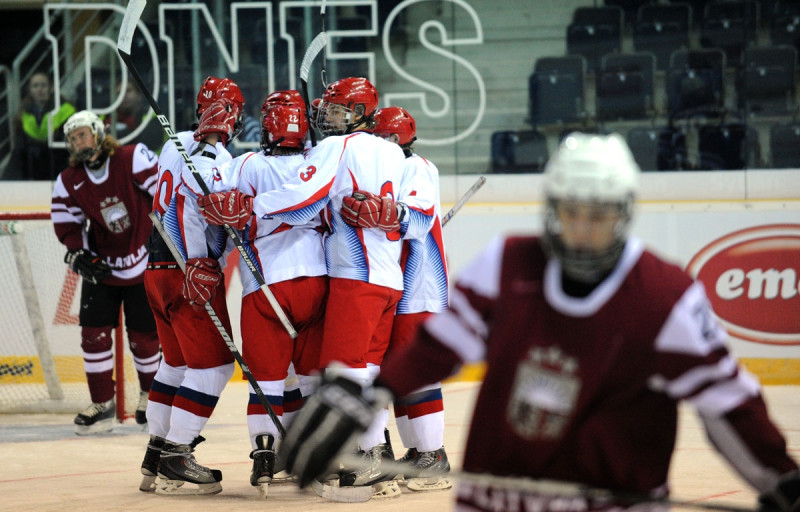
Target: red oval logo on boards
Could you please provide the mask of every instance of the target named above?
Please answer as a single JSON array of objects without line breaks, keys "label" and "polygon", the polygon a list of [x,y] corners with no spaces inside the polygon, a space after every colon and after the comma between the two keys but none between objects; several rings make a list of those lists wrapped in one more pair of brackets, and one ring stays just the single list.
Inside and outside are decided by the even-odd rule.
[{"label": "red oval logo on boards", "polygon": [[758,343],[788,345],[800,344],[800,224],[781,224],[760,226],[730,233],[708,244],[693,257],[687,266],[689,274],[703,282],[714,312],[731,335],[741,339]]}]

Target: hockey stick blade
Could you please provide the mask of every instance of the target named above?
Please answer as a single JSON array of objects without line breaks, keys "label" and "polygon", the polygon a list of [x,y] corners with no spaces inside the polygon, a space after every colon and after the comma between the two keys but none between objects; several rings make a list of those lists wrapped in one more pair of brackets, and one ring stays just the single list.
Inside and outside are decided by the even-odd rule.
[{"label": "hockey stick blade", "polygon": [[[300,80],[303,97],[306,105],[306,115],[310,124],[312,117],[311,106],[311,102],[308,90],[308,78],[311,65],[316,57],[325,47],[328,41],[326,32],[322,31],[313,39],[306,51],[300,66]],[[316,146],[317,143],[315,129],[311,128],[309,131],[312,146]]]},{"label": "hockey stick blade", "polygon": [[126,55],[130,55],[133,36],[146,4],[146,0],[129,0],[121,26],[118,38],[118,50],[125,53]]},{"label": "hockey stick blade", "polygon": [[311,489],[318,496],[335,502],[346,503],[360,503],[369,501],[372,497],[373,493],[372,486],[341,487],[324,483],[314,479],[311,483]]},{"label": "hockey stick blade", "polygon": [[[237,348],[230,335],[213,308],[210,302],[207,302],[204,307],[212,322],[239,365],[244,375],[253,388],[261,403],[263,405],[279,431],[284,438],[285,436],[285,430],[283,426],[254,377],[247,366]],[[166,231],[161,220],[155,212],[150,212],[148,215],[159,234],[177,263],[182,272],[186,273],[185,266],[185,262],[183,257]]]},{"label": "hockey stick blade", "polygon": [[328,43],[328,38],[326,32],[320,32],[311,42],[304,55],[300,68],[300,77],[301,81],[307,82],[311,66],[317,55],[325,48]]},{"label": "hockey stick blade", "polygon": [[486,177],[481,176],[447,213],[442,219],[441,222],[443,228],[450,220],[464,205],[486,182]]},{"label": "hockey stick blade", "polygon": [[[158,104],[141,77],[132,60],[129,52],[134,31],[146,3],[146,0],[131,0],[126,10],[118,39],[118,52],[130,74],[155,114],[159,122],[178,152],[205,195],[210,193],[209,188],[196,168],[188,153],[171,127],[168,119],[163,114]],[[229,225],[223,225],[228,236],[233,242],[246,265],[289,335],[293,339],[297,339],[297,333],[258,269],[244,247],[240,235]]]}]

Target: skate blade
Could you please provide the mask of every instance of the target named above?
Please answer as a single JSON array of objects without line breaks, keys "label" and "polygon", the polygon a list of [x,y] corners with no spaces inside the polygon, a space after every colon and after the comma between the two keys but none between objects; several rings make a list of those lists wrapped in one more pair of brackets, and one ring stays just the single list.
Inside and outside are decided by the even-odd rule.
[{"label": "skate blade", "polygon": [[329,480],[325,483],[315,479],[311,483],[311,488],[314,493],[321,497],[335,502],[346,503],[359,503],[369,501],[372,497],[373,491],[371,486],[343,487],[338,487],[338,480]]},{"label": "skate blade", "polygon": [[156,485],[155,493],[159,495],[184,496],[195,495],[212,495],[222,492],[222,485],[218,482],[202,484],[198,484],[181,480],[172,480],[159,478]]},{"label": "skate blade", "polygon": [[258,490],[258,495],[259,499],[266,499],[268,498],[270,482],[266,482],[264,483],[260,483],[256,486]]},{"label": "skate blade", "polygon": [[272,479],[272,485],[282,485],[289,484],[297,482],[297,478],[293,475],[284,470],[275,474]]},{"label": "skate blade", "polygon": [[419,492],[426,492],[446,490],[452,488],[452,482],[448,477],[440,476],[434,476],[436,477],[422,478],[412,478],[407,481],[407,488],[412,491]]},{"label": "skate blade", "polygon": [[81,436],[103,434],[109,433],[113,430],[114,424],[114,419],[109,419],[107,420],[102,420],[88,426],[75,424],[75,434]]},{"label": "skate blade", "polygon": [[393,480],[389,481],[381,482],[372,485],[372,500],[384,500],[396,498],[401,495],[401,491],[397,482]]},{"label": "skate blade", "polygon": [[156,475],[144,475],[140,484],[139,489],[142,492],[150,493],[155,492],[156,488]]}]

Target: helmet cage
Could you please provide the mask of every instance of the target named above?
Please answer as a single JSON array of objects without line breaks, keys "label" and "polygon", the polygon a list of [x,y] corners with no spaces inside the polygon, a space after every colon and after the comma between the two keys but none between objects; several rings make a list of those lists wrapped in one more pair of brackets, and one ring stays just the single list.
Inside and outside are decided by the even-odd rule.
[{"label": "helmet cage", "polygon": [[[364,123],[368,128],[378,105],[378,93],[374,86],[364,77],[350,77],[335,81],[328,85],[322,96],[316,122],[319,130],[325,135],[340,135],[353,132],[356,126]],[[332,114],[339,117],[333,119]]]},{"label": "helmet cage", "polygon": [[351,133],[357,124],[362,121],[360,117],[357,123],[353,121],[358,113],[363,111],[363,105],[357,105],[358,111],[356,111],[338,103],[333,103],[322,100],[319,105],[316,117],[316,125],[320,132],[327,136],[332,135],[341,135]]},{"label": "helmet cage", "polygon": [[544,223],[543,246],[550,257],[555,257],[559,262],[564,273],[570,278],[580,282],[591,284],[597,283],[613,270],[624,251],[632,218],[633,204],[634,200],[632,194],[628,199],[622,202],[609,203],[605,202],[594,202],[598,204],[615,204],[619,209],[620,218],[613,227],[613,238],[608,247],[600,250],[576,249],[567,247],[562,238],[563,227],[558,218],[557,210],[561,198],[548,197],[546,201]]}]

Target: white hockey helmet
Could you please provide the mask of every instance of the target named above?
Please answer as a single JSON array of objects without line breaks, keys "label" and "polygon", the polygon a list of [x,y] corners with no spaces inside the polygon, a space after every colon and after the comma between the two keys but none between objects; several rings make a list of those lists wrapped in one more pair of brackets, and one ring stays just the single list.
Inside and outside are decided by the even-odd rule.
[{"label": "white hockey helmet", "polygon": [[64,123],[64,133],[67,139],[72,131],[80,127],[89,127],[94,135],[102,139],[104,132],[104,124],[96,114],[88,110],[84,110],[75,113]]},{"label": "white hockey helmet", "polygon": [[[84,110],[75,113],[66,121],[63,128],[67,140],[70,153],[74,156],[77,161],[84,162],[90,159],[100,148],[105,136],[103,122],[96,114],[88,110]],[[78,150],[69,141],[69,137],[72,132],[80,127],[88,127],[94,138],[94,147]]]},{"label": "white hockey helmet", "polygon": [[[544,245],[549,254],[560,261],[563,271],[570,277],[581,282],[596,283],[614,268],[622,253],[628,236],[634,201],[637,194],[640,170],[623,137],[618,134],[603,135],[574,132],[568,135],[546,164],[544,172],[544,190],[546,202],[545,217]],[[614,227],[614,238],[609,247],[596,251],[567,247],[561,237],[562,229],[556,211],[559,201],[574,201],[615,205],[619,207],[620,219]]]},{"label": "white hockey helmet", "polygon": [[604,202],[624,202],[636,195],[640,170],[623,137],[618,134],[602,135],[573,132],[564,139],[558,149],[547,162],[544,171],[544,187],[547,198],[582,200]]}]

